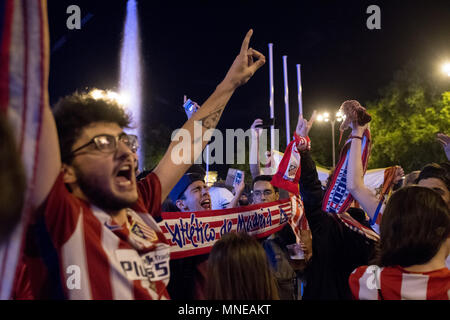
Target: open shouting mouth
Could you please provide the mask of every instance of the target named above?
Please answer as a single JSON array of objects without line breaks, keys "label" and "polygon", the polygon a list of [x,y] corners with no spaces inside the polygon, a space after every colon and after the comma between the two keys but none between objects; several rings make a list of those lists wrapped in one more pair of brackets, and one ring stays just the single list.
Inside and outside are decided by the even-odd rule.
[{"label": "open shouting mouth", "polygon": [[211,203],[210,199],[206,199],[202,200],[200,204],[203,209],[207,210],[211,210]]},{"label": "open shouting mouth", "polygon": [[129,164],[125,164],[120,167],[117,173],[116,177],[116,181],[119,186],[124,187],[131,186],[132,184],[132,174],[133,166]]}]

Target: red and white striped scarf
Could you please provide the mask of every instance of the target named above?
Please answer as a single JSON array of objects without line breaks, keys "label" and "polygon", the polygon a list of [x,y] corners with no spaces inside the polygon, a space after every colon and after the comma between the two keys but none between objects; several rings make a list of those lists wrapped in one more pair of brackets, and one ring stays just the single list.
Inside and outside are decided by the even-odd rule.
[{"label": "red and white striped scarf", "polygon": [[[348,160],[350,152],[351,140],[350,138],[342,149],[339,161],[331,178],[330,184],[324,196],[322,207],[323,211],[333,213],[343,213],[349,208],[353,200],[351,193],[347,190],[347,176]],[[363,167],[363,172],[365,173],[367,168],[370,152],[370,145],[371,141],[370,132],[367,128],[363,133],[362,142],[362,153],[361,155]]]},{"label": "red and white striped scarf", "polygon": [[272,185],[282,189],[286,190],[295,195],[299,195],[299,184],[301,173],[301,156],[299,150],[304,149],[310,150],[311,144],[309,137],[304,138],[294,133],[294,138],[288,145],[281,161],[277,169],[277,171],[273,177],[271,183]]},{"label": "red and white striped scarf", "polygon": [[257,238],[266,237],[276,232],[281,230],[286,223],[290,224],[298,238],[300,238],[299,228],[308,228],[301,201],[298,197],[291,197],[290,199],[280,200],[275,202],[259,204],[236,208],[219,210],[213,210],[194,212],[170,212],[162,213],[163,221],[158,224],[171,245],[171,258],[176,259],[208,253],[210,252],[214,243],[220,239],[225,233],[232,232],[246,232]]},{"label": "red and white striped scarf", "polygon": [[337,216],[344,225],[353,231],[365,236],[365,237],[374,241],[379,241],[380,237],[374,230],[363,225],[356,220],[352,217],[346,212],[339,214],[337,214]]}]

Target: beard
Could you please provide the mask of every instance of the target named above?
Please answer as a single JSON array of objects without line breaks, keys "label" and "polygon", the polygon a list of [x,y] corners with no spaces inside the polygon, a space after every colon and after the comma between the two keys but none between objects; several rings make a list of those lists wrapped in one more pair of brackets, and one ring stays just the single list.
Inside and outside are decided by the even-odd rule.
[{"label": "beard", "polygon": [[101,187],[103,183],[91,175],[85,174],[81,171],[78,167],[74,166],[74,170],[77,177],[77,182],[80,188],[89,201],[89,202],[102,209],[106,211],[118,211],[129,207],[133,205],[137,202],[137,197],[135,200],[131,200],[118,197],[113,194],[111,190],[108,190]]}]

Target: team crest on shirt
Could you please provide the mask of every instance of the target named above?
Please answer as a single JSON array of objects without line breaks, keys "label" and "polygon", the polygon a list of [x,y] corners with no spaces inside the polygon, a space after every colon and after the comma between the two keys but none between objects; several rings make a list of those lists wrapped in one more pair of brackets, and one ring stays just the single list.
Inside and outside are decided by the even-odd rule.
[{"label": "team crest on shirt", "polygon": [[146,237],[141,229],[136,222],[131,228],[131,232],[140,237],[144,239],[146,239]]},{"label": "team crest on shirt", "polygon": [[150,242],[154,242],[158,240],[158,238],[156,232],[149,227],[137,221],[135,221],[131,227],[131,232],[135,235]]},{"label": "team crest on shirt", "polygon": [[158,241],[158,237],[155,231],[149,226],[137,215],[133,212],[129,211],[129,215],[132,220],[132,221],[130,229],[132,235],[133,234],[140,238],[150,242],[156,242]]}]

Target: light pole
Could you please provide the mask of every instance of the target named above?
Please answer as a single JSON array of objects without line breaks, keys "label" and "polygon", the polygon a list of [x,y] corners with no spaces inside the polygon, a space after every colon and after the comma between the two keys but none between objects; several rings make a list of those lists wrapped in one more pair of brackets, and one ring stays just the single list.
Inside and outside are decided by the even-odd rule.
[{"label": "light pole", "polygon": [[327,112],[322,113],[317,116],[317,121],[322,122],[322,121],[331,123],[332,135],[332,149],[333,169],[335,166],[335,161],[336,163],[335,156],[335,125],[336,121],[341,122],[344,118],[341,112],[337,112],[334,118],[330,119],[330,114]]}]

